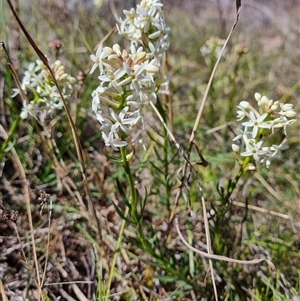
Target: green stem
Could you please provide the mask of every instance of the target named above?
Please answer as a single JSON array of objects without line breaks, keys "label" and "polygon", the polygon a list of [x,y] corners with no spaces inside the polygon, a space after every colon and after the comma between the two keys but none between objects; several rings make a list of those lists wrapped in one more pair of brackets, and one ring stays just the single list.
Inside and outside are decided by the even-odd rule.
[{"label": "green stem", "polygon": [[142,226],[140,222],[140,219],[138,215],[138,211],[137,209],[139,198],[136,192],[132,175],[129,163],[126,156],[126,151],[125,147],[121,147],[123,148],[120,148],[123,165],[126,175],[127,180],[129,187],[130,193],[131,215],[133,221],[136,225],[137,233],[139,239],[142,244],[144,250],[148,252],[150,255],[154,255],[152,251],[151,245],[150,245],[148,241],[145,237],[143,233]]},{"label": "green stem", "polygon": [[[121,243],[122,243],[123,235],[126,223],[126,219],[123,219],[120,229],[118,239],[116,245],[114,254],[110,271],[109,278],[107,284],[107,288],[105,297],[105,301],[108,301],[108,299],[110,295],[110,289],[114,273],[115,266],[117,258],[119,254]],[[129,210],[129,209],[127,206],[125,212],[124,216],[127,217]]]},{"label": "green stem", "polygon": [[[143,232],[143,226],[139,217],[137,208],[139,199],[139,197],[135,190],[134,183],[129,163],[126,156],[126,151],[125,147],[120,148],[123,167],[125,171],[128,184],[129,185],[130,195],[131,212],[130,212],[133,223],[136,225],[137,235],[140,242],[142,250],[156,260],[156,262],[160,264],[161,267],[167,271],[167,272],[195,288],[195,283],[188,279],[186,279],[185,275],[179,271],[176,270],[170,263],[165,261],[161,254],[156,253],[156,252],[152,247],[149,241],[145,236]],[[105,301],[108,301],[109,288],[111,284],[113,275],[113,268],[115,264],[118,254],[114,254],[113,262],[108,284],[108,288],[106,297]],[[121,238],[124,230],[125,225],[125,221],[124,219],[121,227],[120,234],[117,244],[116,249],[120,246],[121,242]],[[129,212],[129,207],[126,207],[125,217]]]},{"label": "green stem", "polygon": [[[126,174],[127,181],[129,185],[130,193],[131,213],[135,222],[137,219],[137,203],[135,189],[130,167],[126,155],[126,148],[121,146],[120,151],[124,169]],[[117,258],[119,254],[119,250],[122,242],[124,230],[126,225],[126,219],[128,215],[129,211],[129,207],[127,206],[125,210],[125,219],[123,219],[119,233],[119,235],[116,246],[115,251],[113,258],[111,267],[109,277],[107,284],[107,288],[105,297],[105,301],[109,301],[108,300],[110,293],[110,289],[114,273],[114,270]]]},{"label": "green stem", "polygon": [[[166,206],[169,213],[170,209],[170,194],[171,188],[169,184],[169,178],[168,180],[169,172],[169,140],[167,139],[165,139],[164,144],[164,171],[165,181],[166,199]],[[164,137],[167,137],[167,132],[164,128]]]},{"label": "green stem", "polygon": [[[9,144],[13,138],[16,131],[18,127],[19,123],[21,119],[19,115],[17,118],[12,124],[8,134],[8,138],[4,141],[1,147],[0,154],[4,153]],[[1,159],[1,155],[0,157]]]},{"label": "green stem", "polygon": [[131,214],[134,222],[138,223],[138,211],[137,213],[138,198],[135,191],[134,183],[130,167],[129,163],[126,156],[126,149],[125,147],[121,147],[120,149],[123,166],[126,176],[129,187],[130,193],[130,194]]},{"label": "green stem", "polygon": [[225,200],[229,200],[239,180],[243,175],[246,171],[246,168],[250,162],[251,158],[250,156],[248,157],[246,157],[241,166],[239,171],[234,179],[231,183],[227,190],[227,193],[225,197]]}]

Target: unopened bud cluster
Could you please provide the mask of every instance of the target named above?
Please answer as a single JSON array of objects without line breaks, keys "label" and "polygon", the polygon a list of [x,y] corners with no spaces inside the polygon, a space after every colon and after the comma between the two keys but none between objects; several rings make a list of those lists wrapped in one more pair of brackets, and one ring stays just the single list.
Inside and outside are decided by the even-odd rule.
[{"label": "unopened bud cluster", "polygon": [[[160,69],[161,56],[168,46],[168,30],[165,26],[162,10],[162,4],[157,0],[142,1],[140,5],[130,11],[124,11],[127,18],[123,21],[120,19],[121,24],[118,28],[119,34],[132,40],[130,50],[123,49],[116,43],[112,48],[104,46],[100,44],[95,55],[91,55],[91,59],[94,63],[89,73],[93,73],[96,69],[99,71],[99,85],[92,93],[92,108],[96,115],[101,125],[100,129],[106,146],[112,147],[114,150],[127,145],[129,141],[133,143],[139,142],[144,146],[142,139],[139,138],[139,133],[144,130],[145,118],[145,111],[149,102],[155,103],[157,98],[157,88],[154,76]],[[139,39],[143,37],[144,43],[139,47]],[[157,42],[154,47],[153,40]]]},{"label": "unopened bud cluster", "polygon": [[[57,110],[59,110],[64,106],[58,90],[54,83],[53,79],[45,65],[39,60],[37,60],[29,64],[22,80],[21,87],[24,94],[27,95],[28,101],[24,99],[23,102],[23,107],[20,115],[23,120],[31,116],[38,120],[41,115],[45,115],[45,113],[51,115]],[[58,59],[51,67],[52,71],[65,99],[69,98],[74,86],[76,79],[65,72],[65,68]],[[19,89],[14,89],[13,97],[20,93]]]},{"label": "unopened bud cluster", "polygon": [[[285,104],[278,101],[269,100],[266,96],[262,96],[258,93],[255,93],[255,99],[257,103],[258,110],[251,106],[249,102],[243,101],[239,103],[237,113],[237,121],[246,120],[248,121],[242,122],[243,127],[239,134],[232,140],[236,143],[232,145],[232,147],[235,153],[243,157],[252,157],[256,163],[265,163],[269,168],[271,159],[280,155],[281,151],[288,148],[286,144],[287,140],[285,137],[278,145],[273,144],[271,145],[267,145],[267,136],[276,134],[275,130],[282,128],[285,136],[287,135],[287,127],[296,121],[292,118],[296,115],[292,104]],[[240,145],[236,144],[241,141]]]},{"label": "unopened bud cluster", "polygon": [[120,35],[130,40],[132,44],[136,45],[139,44],[143,45],[149,54],[155,59],[156,63],[160,64],[160,61],[163,54],[169,47],[170,39],[170,33],[171,29],[165,24],[164,14],[162,9],[163,5],[160,0],[142,0],[140,4],[137,4],[136,8],[131,8],[131,10],[125,10],[123,11],[126,17],[123,21],[120,17],[117,26]]}]

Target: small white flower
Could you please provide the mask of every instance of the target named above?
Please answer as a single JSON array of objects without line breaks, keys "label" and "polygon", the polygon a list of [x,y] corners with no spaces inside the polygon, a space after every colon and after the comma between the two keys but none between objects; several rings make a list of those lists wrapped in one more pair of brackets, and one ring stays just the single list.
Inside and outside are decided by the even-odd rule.
[{"label": "small white flower", "polygon": [[140,91],[140,81],[145,79],[145,75],[142,75],[146,65],[144,64],[139,65],[135,70],[133,70],[125,63],[123,63],[123,67],[128,76],[129,77],[127,77],[119,83],[120,86],[127,85],[131,83],[134,88],[135,91],[138,92]]},{"label": "small white flower", "polygon": [[44,87],[38,87],[37,91],[40,92],[40,96],[43,97],[48,96],[46,97],[53,98],[60,98],[60,94],[59,94],[56,86],[51,86],[47,84],[46,83]]},{"label": "small white flower", "polygon": [[107,129],[111,131],[111,132],[115,132],[115,128],[111,120],[109,119],[100,111],[100,112],[96,114],[97,118],[97,119],[101,124],[100,130],[103,131],[107,130]]},{"label": "small white flower", "polygon": [[257,162],[261,161],[260,160],[260,156],[265,156],[268,152],[267,150],[261,149],[260,149],[263,143],[263,141],[259,141],[258,143],[250,143],[249,139],[246,143],[246,151],[241,153],[241,156],[253,156],[254,160]]},{"label": "small white flower", "polygon": [[91,60],[95,63],[94,64],[91,69],[90,72],[91,75],[95,70],[98,66],[100,70],[100,74],[103,74],[103,59],[106,59],[108,55],[105,51],[102,46],[102,44],[100,44],[97,50],[95,56],[94,54],[90,55]]},{"label": "small white flower", "polygon": [[130,11],[127,10],[123,10],[123,12],[126,16],[126,18],[127,16],[126,21],[133,24],[135,20],[138,16],[138,15],[135,10],[136,9],[132,8],[131,9]]},{"label": "small white flower", "polygon": [[[239,155],[246,157],[251,155],[257,163],[265,163],[268,169],[272,158],[280,156],[281,151],[289,148],[286,144],[287,139],[285,139],[278,145],[266,146],[262,147],[262,144],[266,142],[267,134],[269,135],[270,131],[265,132],[261,130],[261,135],[259,135],[259,128],[264,128],[271,129],[271,134],[275,134],[275,129],[279,128],[283,128],[285,136],[287,127],[296,121],[295,119],[289,119],[296,115],[292,104],[284,104],[277,101],[269,100],[267,96],[263,96],[259,93],[255,93],[255,98],[259,107],[259,113],[247,102],[241,102],[238,106],[238,118],[240,120],[247,116],[250,120],[242,123],[244,130],[239,130],[239,134],[232,141],[240,141],[242,137],[243,144],[247,149]],[[235,153],[240,151],[234,143],[232,146]],[[249,127],[252,131],[251,132],[247,131]],[[243,147],[239,145],[240,150]]]},{"label": "small white flower", "polygon": [[100,109],[100,101],[99,92],[96,90],[95,89],[92,93],[92,109],[95,113],[99,110],[97,109]]},{"label": "small white flower", "polygon": [[271,127],[270,123],[263,122],[268,115],[267,113],[264,114],[257,117],[255,115],[251,110],[250,113],[250,120],[247,122],[242,123],[243,126],[252,127],[253,127],[252,132],[252,137],[255,138],[256,138],[259,128],[266,128],[270,129]]},{"label": "small white flower", "polygon": [[238,131],[238,135],[234,138],[233,139],[232,141],[238,141],[243,139],[244,135],[245,135],[247,138],[249,134],[251,134],[248,130],[248,129],[249,128],[245,127],[242,129],[238,128],[237,133]]},{"label": "small white flower", "polygon": [[34,87],[38,85],[38,82],[40,82],[40,80],[37,74],[41,69],[39,65],[38,66],[35,62],[31,62],[28,66],[26,71],[24,72],[23,85],[28,86],[26,85]]},{"label": "small white flower", "polygon": [[283,128],[284,130],[284,134],[287,135],[287,130],[286,132],[287,126],[288,126],[292,124],[297,120],[295,119],[287,120],[289,119],[285,116],[281,116],[272,121],[271,126],[273,132],[275,128]]},{"label": "small white flower", "polygon": [[[17,88],[12,88],[13,94],[12,92],[11,98],[13,98],[19,94],[20,94],[20,90]],[[26,91],[22,89],[25,94],[26,94]]]},{"label": "small white flower", "polygon": [[37,114],[39,110],[35,108],[35,106],[31,103],[27,104],[26,101],[23,101],[23,106],[20,116],[22,119],[26,119],[30,116],[34,117],[35,118],[36,118],[36,114]]},{"label": "small white flower", "polygon": [[[21,84],[21,87],[24,93],[26,93],[26,89],[32,91],[34,101],[29,99],[29,103],[23,102],[23,108],[20,115],[22,119],[26,119],[29,115],[43,123],[44,117],[64,107],[60,94],[44,64],[39,59],[34,62],[29,64],[26,71]],[[64,67],[61,62],[57,60],[51,67],[59,86],[65,99],[69,98],[72,90],[74,89],[75,78],[67,74]],[[28,94],[28,98],[32,95]]]},{"label": "small white flower", "polygon": [[125,70],[123,69],[124,68],[116,70],[113,74],[107,75],[105,74],[101,75],[98,77],[100,81],[104,83],[108,83],[108,88],[112,87],[115,88],[116,91],[121,94],[122,93],[122,89],[117,81],[119,79],[125,74]]},{"label": "small white flower", "polygon": [[118,116],[116,113],[112,110],[114,109],[109,108],[110,113],[113,119],[115,129],[116,131],[119,127],[125,134],[129,135],[129,128],[125,126],[127,125],[131,126],[135,121],[135,118],[125,118],[125,116],[129,108],[128,106],[124,108],[123,108],[119,114]]},{"label": "small white flower", "polygon": [[137,11],[139,15],[139,19],[135,22],[135,25],[139,28],[141,28],[144,33],[148,32],[150,25],[154,25],[156,28],[158,23],[159,25],[159,20],[156,16],[155,14],[155,10],[148,10],[144,9],[140,6],[138,6]]},{"label": "small white flower", "polygon": [[104,133],[106,132],[102,132],[102,137],[104,141],[106,146],[112,147],[114,150],[118,150],[118,148],[123,147],[127,145],[127,142],[123,141],[118,138],[115,137],[113,132],[109,132],[108,136]]},{"label": "small white flower", "polygon": [[243,119],[249,115],[248,112],[248,108],[249,110],[250,104],[246,101],[241,101],[237,107],[238,108],[237,113],[237,117],[236,117],[238,121],[242,120]]},{"label": "small white flower", "polygon": [[285,150],[289,148],[288,145],[284,144],[287,142],[287,139],[285,139],[278,145],[273,145],[270,147],[271,157],[275,157],[283,150]]}]

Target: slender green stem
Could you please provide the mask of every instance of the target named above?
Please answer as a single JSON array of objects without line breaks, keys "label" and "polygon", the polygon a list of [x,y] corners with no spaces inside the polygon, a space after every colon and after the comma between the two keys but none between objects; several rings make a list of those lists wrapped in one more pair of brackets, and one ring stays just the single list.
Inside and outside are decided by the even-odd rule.
[{"label": "slender green stem", "polygon": [[123,148],[120,148],[123,165],[126,175],[127,180],[129,187],[130,192],[131,216],[133,220],[134,223],[136,224],[137,234],[141,243],[142,243],[143,249],[149,253],[149,254],[154,255],[151,247],[148,241],[145,237],[143,233],[142,226],[139,219],[138,212],[137,208],[139,199],[134,186],[134,183],[129,163],[126,156],[126,151],[125,147],[121,147]]},{"label": "slender green stem", "polygon": [[[116,245],[114,254],[111,266],[109,277],[107,284],[107,288],[105,297],[105,301],[108,301],[110,293],[110,289],[113,277],[117,258],[119,254],[121,243],[122,243],[123,235],[126,223],[126,219],[123,219],[120,229],[118,239]],[[125,212],[124,216],[127,217],[129,212],[129,208],[127,206]]]},{"label": "slender green stem", "polygon": [[[126,156],[126,150],[123,146],[120,150],[122,161],[130,191],[130,200],[131,208],[130,212],[132,220],[136,227],[137,236],[141,244],[142,250],[156,260],[157,263],[170,274],[175,276],[179,279],[187,283],[193,287],[195,287],[195,285],[192,281],[187,279],[181,272],[176,270],[170,263],[164,260],[160,253],[157,253],[157,250],[154,250],[149,241],[145,236],[143,230],[143,226],[139,217],[137,208],[139,200],[139,197],[135,190],[134,183],[130,167],[128,160]],[[108,301],[109,288],[111,284],[113,276],[113,269],[115,265],[118,254],[116,252],[113,259],[113,261],[110,276],[109,275],[108,287],[105,301]],[[116,246],[116,250],[120,247],[121,241],[123,234],[124,228],[126,223],[124,219],[121,227],[118,241]],[[125,218],[129,212],[129,207],[126,207]]]},{"label": "slender green stem", "polygon": [[[130,191],[130,198],[131,208],[132,212],[131,213],[134,219],[134,221],[137,221],[137,208],[137,203],[135,189],[130,167],[126,155],[126,148],[121,146],[120,150],[122,161]],[[109,278],[107,284],[107,288],[105,297],[105,301],[108,301],[110,290],[111,285],[114,273],[114,270],[117,258],[119,254],[120,247],[122,242],[124,230],[126,225],[126,219],[129,213],[129,207],[127,206],[125,210],[125,215],[124,213],[125,218],[122,222],[114,254],[110,271]]]},{"label": "slender green stem", "polygon": [[123,166],[126,174],[127,181],[129,186],[130,194],[131,214],[134,222],[138,222],[138,211],[137,213],[138,198],[135,191],[134,183],[130,167],[126,154],[126,149],[125,147],[121,147],[120,149]]},{"label": "slender green stem", "polygon": [[18,128],[19,123],[21,119],[19,115],[17,118],[18,119],[15,119],[10,128],[7,139],[6,138],[1,147],[1,153],[4,153],[9,144],[13,138],[15,133]]},{"label": "slender green stem", "polygon": [[239,171],[232,182],[231,183],[227,190],[227,193],[225,197],[225,200],[229,200],[239,180],[243,175],[246,171],[246,168],[250,162],[251,158],[250,156],[248,157],[246,157],[241,166]]},{"label": "slender green stem", "polygon": [[[169,173],[169,153],[170,155],[169,148],[169,140],[167,139],[165,139],[164,144],[164,169],[165,181],[166,199],[166,206],[169,213],[170,209],[170,193],[171,189],[169,183],[168,177]],[[164,128],[164,137],[167,137],[167,132]]]}]

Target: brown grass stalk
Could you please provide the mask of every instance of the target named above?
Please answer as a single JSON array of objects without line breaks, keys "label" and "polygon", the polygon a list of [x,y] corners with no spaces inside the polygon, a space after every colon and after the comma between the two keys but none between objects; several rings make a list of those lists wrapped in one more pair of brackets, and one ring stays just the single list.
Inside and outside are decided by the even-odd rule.
[{"label": "brown grass stalk", "polygon": [[85,171],[84,152],[82,148],[81,144],[75,124],[73,120],[69,109],[61,91],[56,80],[53,72],[50,66],[46,57],[40,50],[30,35],[21,21],[12,5],[10,0],[7,1],[12,12],[24,34],[36,53],[43,63],[47,68],[52,78],[54,83],[58,90],[66,112],[69,123],[71,128],[74,141],[78,158],[80,165],[81,172],[88,201],[88,204],[86,204],[87,210],[91,210],[93,214],[97,227],[97,232],[99,240],[99,244],[102,240],[102,233],[100,219],[98,219],[95,207],[92,202],[91,193],[88,184],[87,177]]}]

